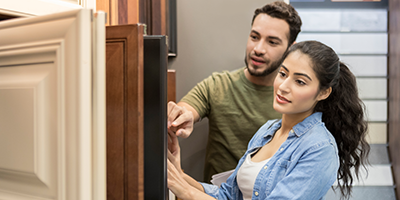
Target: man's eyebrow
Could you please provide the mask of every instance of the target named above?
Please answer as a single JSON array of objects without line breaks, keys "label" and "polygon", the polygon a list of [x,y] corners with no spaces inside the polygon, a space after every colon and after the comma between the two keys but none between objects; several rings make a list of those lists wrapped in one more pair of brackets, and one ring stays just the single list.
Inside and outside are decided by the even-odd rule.
[{"label": "man's eyebrow", "polygon": [[[266,38],[274,40],[279,40],[277,41],[282,42],[282,39],[276,36],[269,36]],[[252,28],[251,32],[258,35],[259,37],[261,34],[259,32],[253,29]]]},{"label": "man's eyebrow", "polygon": [[[294,75],[303,76],[307,78],[311,81],[313,80],[306,74],[302,73],[294,73]],[[282,64],[281,66],[288,72],[291,72]]]},{"label": "man's eyebrow", "polygon": [[259,32],[255,30],[251,30],[251,32],[256,34],[259,35],[261,34]]}]

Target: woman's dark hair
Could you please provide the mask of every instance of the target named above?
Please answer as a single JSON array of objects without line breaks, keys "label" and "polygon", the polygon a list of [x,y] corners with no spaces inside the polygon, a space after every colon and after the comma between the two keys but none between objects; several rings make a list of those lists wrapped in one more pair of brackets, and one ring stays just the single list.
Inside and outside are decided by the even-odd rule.
[{"label": "woman's dark hair", "polygon": [[284,2],[280,1],[276,1],[266,5],[261,8],[256,9],[253,16],[251,25],[253,25],[255,19],[259,14],[263,13],[268,15],[272,17],[284,20],[288,23],[290,29],[289,36],[288,40],[289,40],[288,46],[292,45],[293,43],[296,39],[298,34],[301,30],[302,21],[296,10],[290,5]]},{"label": "woman's dark hair", "polygon": [[364,113],[365,106],[358,95],[358,91],[355,77],[346,65],[340,61],[338,56],[333,49],[317,41],[305,41],[294,44],[290,47],[286,55],[296,51],[299,51],[310,57],[313,69],[320,83],[319,92],[332,86],[332,91],[328,98],[317,103],[313,112],[323,112],[322,120],[335,139],[339,150],[340,165],[337,176],[338,180],[338,186],[344,198],[348,199],[351,194],[352,184],[355,177],[351,173],[353,167],[355,174],[358,180],[359,176],[360,165],[365,168],[368,163],[367,158],[370,148],[366,140],[367,124]]}]

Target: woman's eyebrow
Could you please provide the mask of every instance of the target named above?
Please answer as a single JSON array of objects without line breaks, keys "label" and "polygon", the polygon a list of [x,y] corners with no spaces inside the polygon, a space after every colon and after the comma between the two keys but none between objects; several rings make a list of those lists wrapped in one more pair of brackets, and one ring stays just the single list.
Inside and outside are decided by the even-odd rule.
[{"label": "woman's eyebrow", "polygon": [[[294,73],[294,75],[296,75],[303,76],[307,78],[311,81],[313,80],[306,74],[302,73]],[[281,66],[288,72],[290,72],[287,67],[286,67],[282,64]]]},{"label": "woman's eyebrow", "polygon": [[306,74],[302,73],[294,73],[294,75],[296,75],[303,76],[307,78],[311,81],[313,80]]}]

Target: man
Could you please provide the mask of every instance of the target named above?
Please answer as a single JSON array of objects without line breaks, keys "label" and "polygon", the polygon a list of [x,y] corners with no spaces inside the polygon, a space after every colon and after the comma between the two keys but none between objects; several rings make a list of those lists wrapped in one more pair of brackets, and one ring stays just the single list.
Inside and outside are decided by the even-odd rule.
[{"label": "man", "polygon": [[301,20],[294,8],[286,3],[277,1],[256,10],[252,20],[252,26],[248,40],[246,50],[245,61],[246,67],[230,72],[215,73],[198,84],[177,104],[169,101],[168,108],[168,129],[178,136],[186,138],[192,133],[194,123],[205,117],[209,118],[209,135],[206,153],[204,176],[204,181],[210,181],[212,175],[233,169],[247,148],[247,143],[260,126],[270,119],[274,119],[282,117],[273,108],[273,83],[283,59],[284,54],[297,37],[301,26]]}]

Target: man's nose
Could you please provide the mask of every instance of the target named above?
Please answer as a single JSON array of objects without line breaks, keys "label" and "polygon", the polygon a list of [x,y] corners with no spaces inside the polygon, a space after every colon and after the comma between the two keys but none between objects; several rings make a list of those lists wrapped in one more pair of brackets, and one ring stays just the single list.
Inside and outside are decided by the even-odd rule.
[{"label": "man's nose", "polygon": [[255,54],[260,55],[264,55],[266,52],[266,48],[264,44],[265,43],[261,41],[259,42],[255,45],[254,50]]}]

